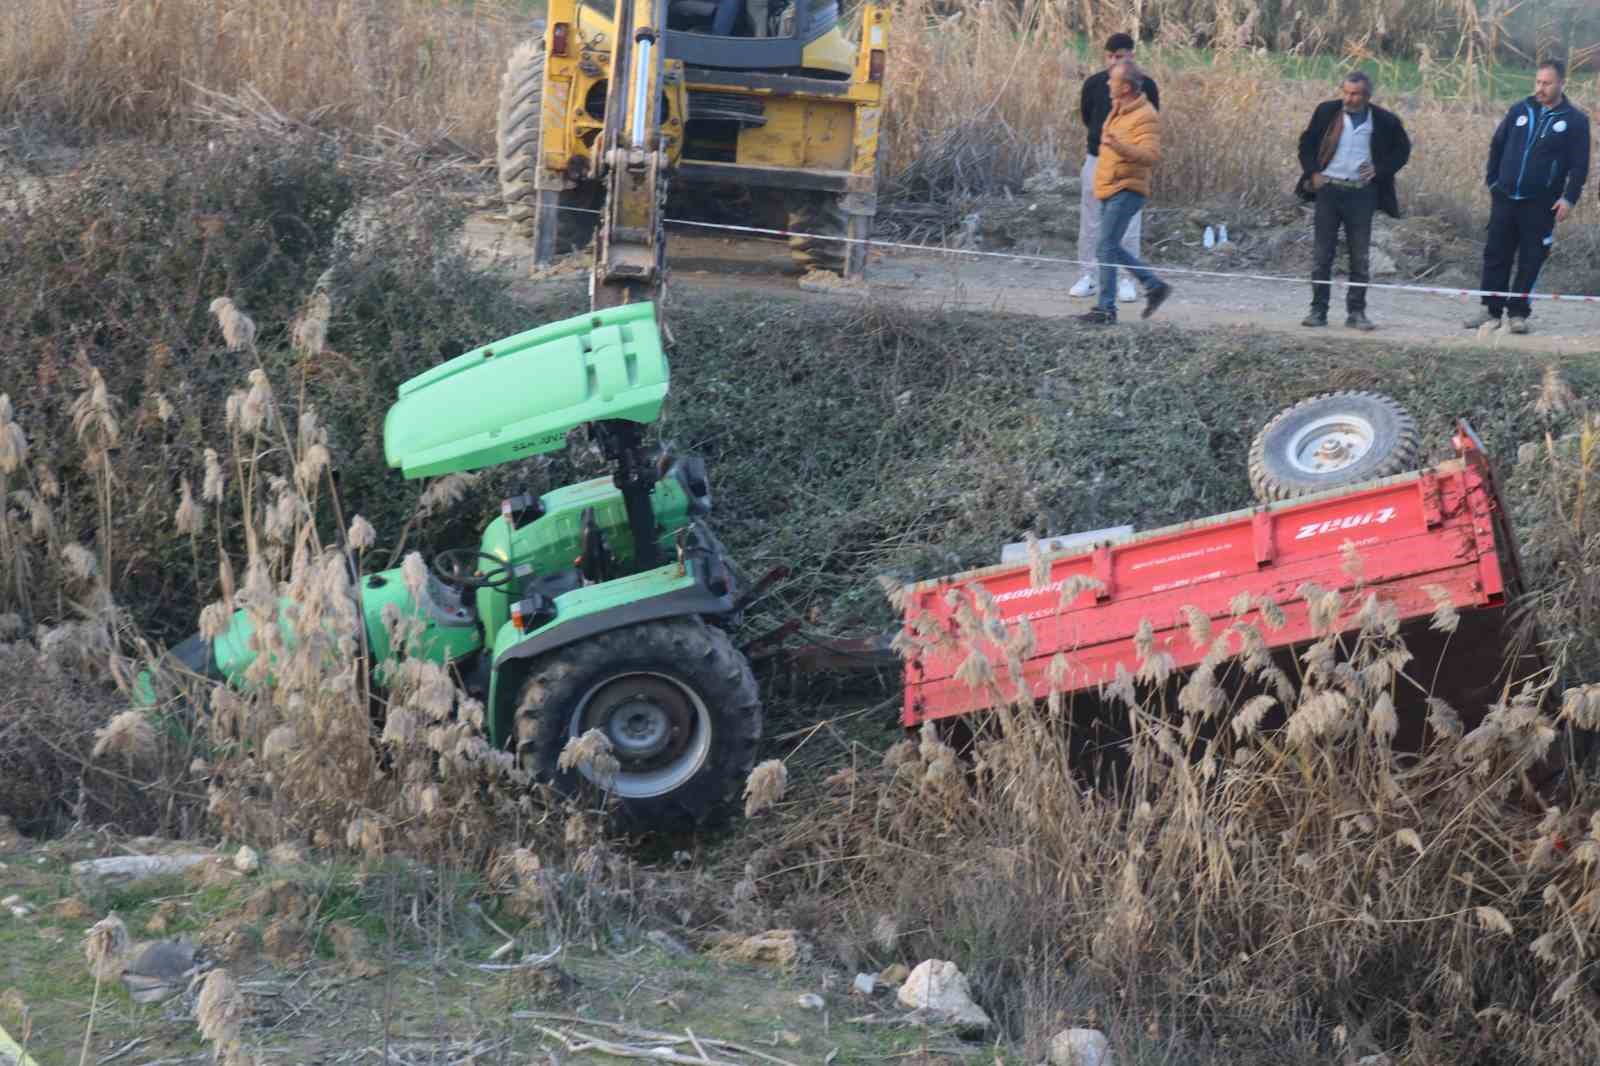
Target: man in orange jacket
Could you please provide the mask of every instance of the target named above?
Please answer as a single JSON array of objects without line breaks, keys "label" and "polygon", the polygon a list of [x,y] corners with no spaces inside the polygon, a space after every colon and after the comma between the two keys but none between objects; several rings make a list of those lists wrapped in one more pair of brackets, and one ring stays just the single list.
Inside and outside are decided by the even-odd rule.
[{"label": "man in orange jacket", "polygon": [[1109,84],[1113,106],[1101,134],[1101,150],[1095,170],[1094,192],[1101,205],[1100,242],[1098,254],[1100,278],[1097,307],[1078,318],[1089,324],[1108,325],[1116,323],[1116,274],[1119,266],[1127,268],[1144,288],[1146,303],[1141,317],[1149,318],[1170,295],[1172,287],[1157,277],[1141,260],[1121,245],[1131,220],[1141,211],[1150,196],[1152,172],[1161,155],[1159,114],[1142,93],[1145,75],[1132,59],[1124,59],[1111,66]]}]

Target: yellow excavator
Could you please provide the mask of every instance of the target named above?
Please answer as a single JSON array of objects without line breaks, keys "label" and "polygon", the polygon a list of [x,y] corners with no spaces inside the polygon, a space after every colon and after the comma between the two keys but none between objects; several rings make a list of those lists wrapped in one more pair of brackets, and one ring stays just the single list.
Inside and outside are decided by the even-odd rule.
[{"label": "yellow excavator", "polygon": [[879,132],[890,17],[885,7],[864,3],[855,42],[842,34],[838,0],[550,0],[539,35],[515,47],[504,72],[499,102],[497,160],[501,192],[512,221],[532,240],[536,264],[593,242],[592,308],[661,299],[665,280],[664,221],[668,189],[744,226],[788,230],[791,255],[800,266],[859,277],[877,198]]}]

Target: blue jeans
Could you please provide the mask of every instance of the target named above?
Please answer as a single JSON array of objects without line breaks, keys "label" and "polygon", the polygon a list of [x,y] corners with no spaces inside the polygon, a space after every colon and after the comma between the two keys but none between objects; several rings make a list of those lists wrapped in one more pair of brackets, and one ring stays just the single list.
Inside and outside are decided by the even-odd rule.
[{"label": "blue jeans", "polygon": [[1098,308],[1115,316],[1117,289],[1116,275],[1118,267],[1126,267],[1147,292],[1162,287],[1164,283],[1139,259],[1123,247],[1122,242],[1130,223],[1146,203],[1148,197],[1130,190],[1124,190],[1101,202],[1101,217],[1098,252],[1099,278]]}]

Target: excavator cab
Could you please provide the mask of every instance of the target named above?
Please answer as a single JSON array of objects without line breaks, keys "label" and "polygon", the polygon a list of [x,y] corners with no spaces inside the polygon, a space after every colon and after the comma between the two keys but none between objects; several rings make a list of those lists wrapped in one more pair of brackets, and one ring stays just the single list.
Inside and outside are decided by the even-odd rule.
[{"label": "excavator cab", "polygon": [[[853,68],[854,51],[837,31],[840,15],[837,0],[668,0],[665,57],[704,67],[723,69],[806,72],[814,76],[847,78]],[[807,56],[808,47],[821,42],[822,46]]]},{"label": "excavator cab", "polygon": [[694,204],[696,186],[721,205],[732,188],[750,213],[743,225],[788,230],[791,258],[804,270],[827,270],[849,277],[860,275],[876,202],[879,130],[890,13],[875,3],[864,4],[853,40],[844,34],[836,0],[549,0],[545,21],[509,58],[500,96],[498,153],[501,193],[513,222],[532,240],[536,264],[594,243],[591,301],[595,307],[662,298],[665,274],[663,205],[669,188],[686,191],[673,202]]}]

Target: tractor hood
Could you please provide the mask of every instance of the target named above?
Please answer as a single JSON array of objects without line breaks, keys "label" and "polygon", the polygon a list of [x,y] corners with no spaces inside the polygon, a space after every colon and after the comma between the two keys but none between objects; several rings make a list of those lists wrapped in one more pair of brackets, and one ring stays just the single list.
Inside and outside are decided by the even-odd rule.
[{"label": "tractor hood", "polygon": [[657,419],[668,388],[669,374],[653,303],[637,303],[585,314],[517,334],[468,352],[403,383],[384,423],[386,461],[410,479],[470,470],[560,449],[569,430],[592,421],[616,419],[649,424]]}]

